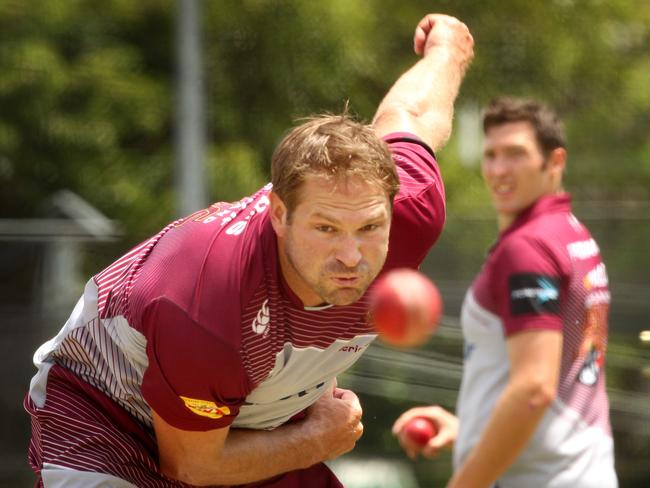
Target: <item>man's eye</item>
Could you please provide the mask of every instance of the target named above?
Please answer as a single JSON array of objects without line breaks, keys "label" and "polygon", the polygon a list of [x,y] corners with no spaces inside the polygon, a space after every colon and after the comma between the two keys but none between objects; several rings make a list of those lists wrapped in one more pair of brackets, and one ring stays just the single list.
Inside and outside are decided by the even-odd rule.
[{"label": "man's eye", "polygon": [[379,228],[379,225],[377,224],[369,224],[365,226],[360,229],[365,232],[373,231]]},{"label": "man's eye", "polygon": [[332,226],[326,225],[318,225],[320,226],[316,226],[316,229],[321,232],[328,233],[334,232],[334,228]]},{"label": "man's eye", "polygon": [[522,148],[514,148],[510,150],[509,150],[507,154],[511,157],[521,157],[526,155],[526,150]]}]

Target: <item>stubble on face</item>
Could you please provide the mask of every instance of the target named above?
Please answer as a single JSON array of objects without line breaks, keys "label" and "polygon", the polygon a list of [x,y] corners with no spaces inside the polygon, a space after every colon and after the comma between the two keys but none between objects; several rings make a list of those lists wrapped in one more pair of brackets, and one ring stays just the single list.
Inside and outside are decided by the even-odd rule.
[{"label": "stubble on face", "polygon": [[[289,231],[285,237],[285,254],[287,262],[293,269],[294,273],[316,293],[324,303],[341,306],[349,305],[359,300],[364,294],[383,266],[386,256],[374,267],[363,258],[355,267],[349,267],[337,260],[331,259],[313,273],[304,272],[312,267],[308,264],[309,255],[303,251],[303,247],[294,236],[293,232]],[[332,276],[349,276],[359,276],[358,281],[352,286],[338,287],[330,281]]]},{"label": "stubble on face", "polygon": [[[306,304],[325,303],[336,305],[349,305],[360,299],[382,268],[386,258],[390,225],[390,203],[383,191],[362,179],[353,178],[342,183],[316,176],[307,180],[302,191],[310,197],[288,214],[281,241],[285,277]],[[340,239],[357,239],[359,260],[344,255],[348,252],[355,253],[353,244],[341,243]],[[332,229],[331,233],[321,230],[320,226]],[[376,226],[376,230],[368,231],[365,226]]]}]

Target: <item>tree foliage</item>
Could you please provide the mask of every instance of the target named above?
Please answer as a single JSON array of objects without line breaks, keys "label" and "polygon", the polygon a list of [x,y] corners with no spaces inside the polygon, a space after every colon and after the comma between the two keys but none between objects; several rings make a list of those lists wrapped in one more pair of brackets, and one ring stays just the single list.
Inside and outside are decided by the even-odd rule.
[{"label": "tree foliage", "polygon": [[[70,187],[110,216],[124,222],[130,239],[137,239],[158,228],[173,216],[173,155],[176,3],[160,0],[66,1],[0,0],[0,185],[3,216],[26,217],[39,213],[47,197],[57,189]],[[231,199],[253,189],[268,177],[268,161],[279,136],[298,118],[320,111],[339,111],[349,99],[352,110],[368,121],[391,82],[416,59],[410,48],[413,25],[431,6],[428,1],[312,1],[229,0],[221,2],[201,2],[209,147],[206,155],[211,199]],[[557,0],[549,2],[445,0],[434,7],[465,20],[476,38],[476,57],[458,102],[480,104],[502,92],[539,97],[558,107],[567,120],[572,158],[569,182],[573,191],[585,197],[646,198],[650,181],[650,94],[649,3],[642,1],[587,1]],[[483,197],[476,169],[454,164],[459,140],[453,138],[443,156],[452,207],[473,208]]]}]

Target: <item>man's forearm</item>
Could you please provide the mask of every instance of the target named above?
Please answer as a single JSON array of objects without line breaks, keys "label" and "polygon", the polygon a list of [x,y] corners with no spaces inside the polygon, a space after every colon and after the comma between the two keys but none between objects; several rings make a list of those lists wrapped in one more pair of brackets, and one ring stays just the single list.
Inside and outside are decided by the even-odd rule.
[{"label": "man's forearm", "polygon": [[306,468],[323,460],[315,440],[311,437],[303,424],[299,423],[284,425],[272,431],[256,431],[244,429],[231,429],[224,449],[219,460],[219,477],[223,484],[245,483],[264,479],[286,472]]},{"label": "man's forearm", "polygon": [[466,67],[454,56],[454,50],[445,46],[439,46],[431,49],[425,56],[399,78],[380,104],[373,123],[377,127],[401,127],[406,131],[413,132],[436,150],[443,146],[451,133],[454,105]]},{"label": "man's forearm", "polygon": [[451,132],[453,113],[453,105],[466,69],[473,56],[473,39],[466,25],[452,17],[440,14],[428,14],[417,25],[414,37],[414,49],[417,54],[422,54],[423,58],[399,78],[389,91],[377,110],[373,124],[378,135],[383,136],[390,132],[404,131],[413,133],[427,143],[435,150],[440,149],[448,139]]},{"label": "man's forearm", "polygon": [[308,408],[305,419],[283,425],[271,431],[227,428],[203,432],[182,431],[170,426],[154,412],[154,424],[159,445],[161,469],[168,476],[193,485],[237,485],[263,480],[279,474],[306,468],[323,461],[335,458],[351,450],[363,432],[362,410],[357,396],[349,390],[336,388],[334,384],[313,404]]},{"label": "man's forearm", "polygon": [[499,478],[517,458],[533,435],[545,413],[550,402],[532,402],[529,392],[511,386],[505,390],[494,408],[493,412],[479,441],[450,480],[446,488],[487,488]]},{"label": "man's forearm", "polygon": [[321,450],[302,422],[282,426],[272,431],[265,431],[231,428],[224,447],[216,457],[208,448],[203,453],[186,460],[183,465],[176,467],[176,471],[162,470],[170,477],[199,486],[212,485],[233,485],[249,483],[266,479],[282,473],[305,468],[324,460],[319,457]]}]

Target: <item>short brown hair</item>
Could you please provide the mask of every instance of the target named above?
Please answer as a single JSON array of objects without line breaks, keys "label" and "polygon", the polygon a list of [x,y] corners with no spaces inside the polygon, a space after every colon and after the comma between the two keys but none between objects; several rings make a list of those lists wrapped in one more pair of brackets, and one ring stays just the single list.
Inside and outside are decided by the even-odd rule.
[{"label": "short brown hair", "polygon": [[529,122],[533,128],[539,145],[544,156],[548,156],[556,148],[566,148],[566,139],[563,124],[555,112],[547,106],[539,102],[529,99],[509,97],[500,97],[492,100],[484,110],[483,119],[483,129],[485,134],[492,127],[514,122]]},{"label": "short brown hair", "polygon": [[372,127],[355,120],[346,112],[340,115],[324,114],[308,118],[301,124],[290,130],[277,147],[272,157],[271,178],[274,192],[281,198],[290,213],[298,203],[298,192],[307,175],[320,174],[334,177],[359,176],[383,189],[392,204],[394,198],[399,188],[399,181],[393,159],[386,143],[377,137]]}]

